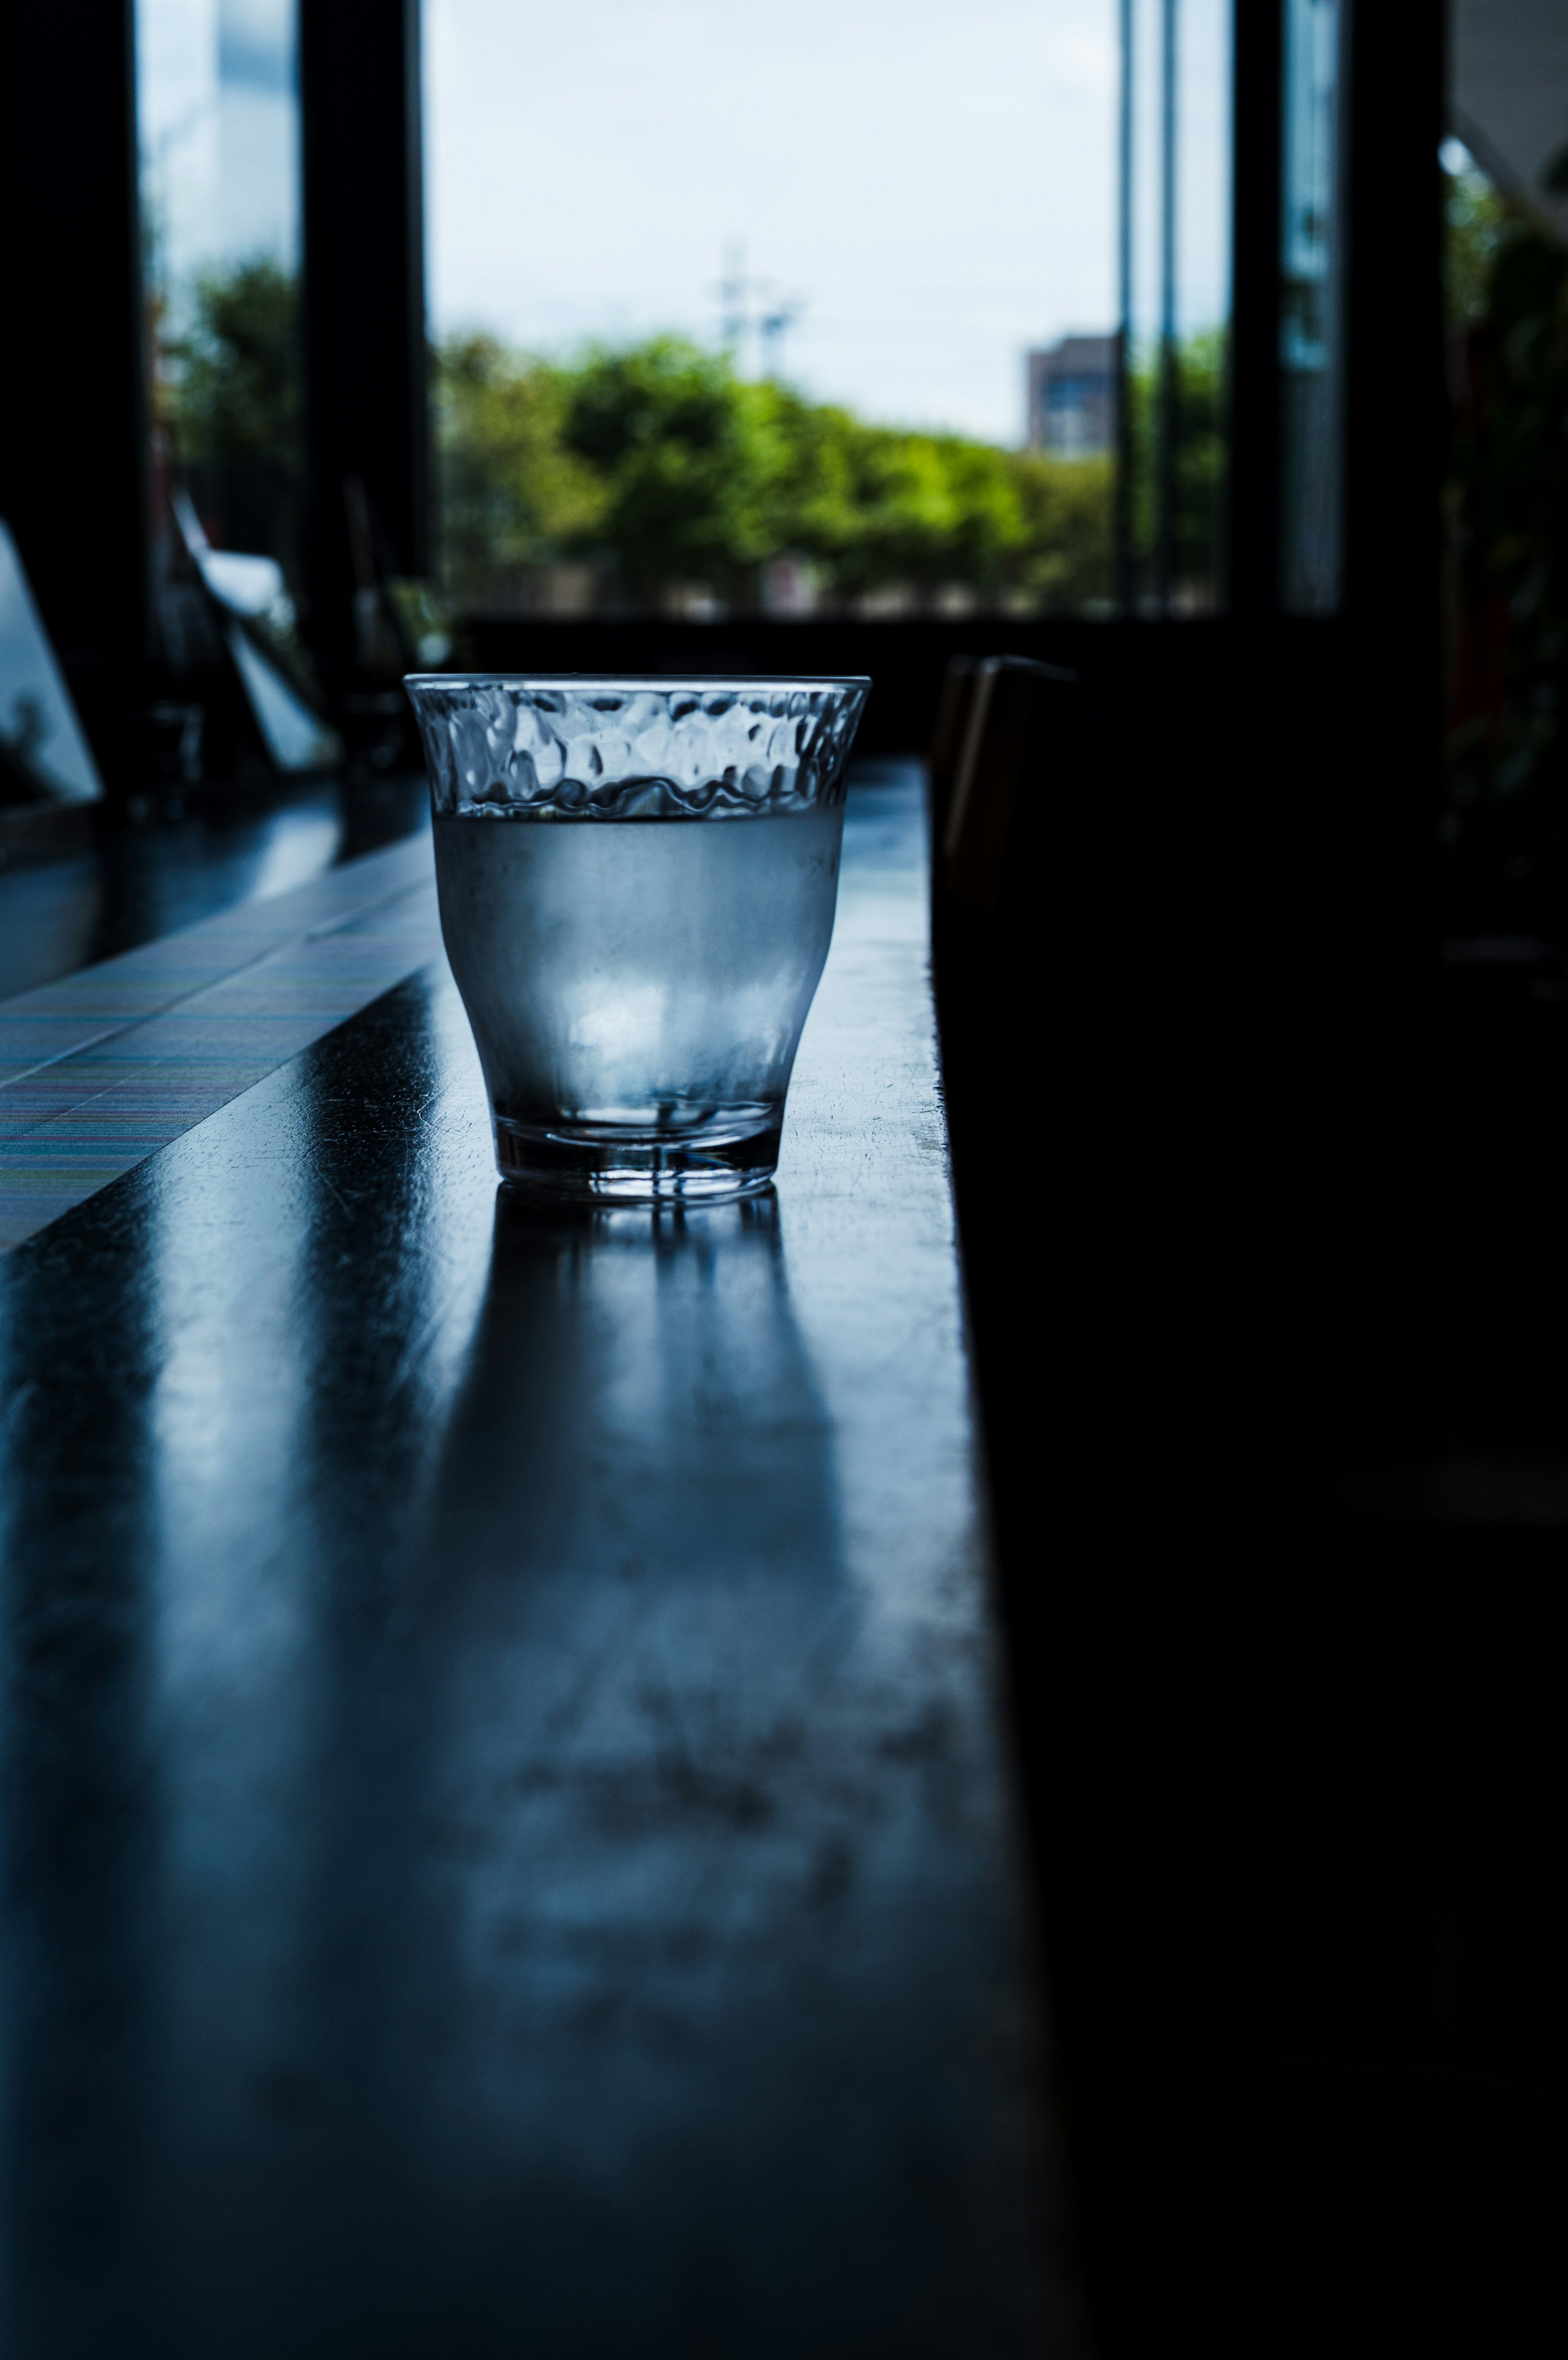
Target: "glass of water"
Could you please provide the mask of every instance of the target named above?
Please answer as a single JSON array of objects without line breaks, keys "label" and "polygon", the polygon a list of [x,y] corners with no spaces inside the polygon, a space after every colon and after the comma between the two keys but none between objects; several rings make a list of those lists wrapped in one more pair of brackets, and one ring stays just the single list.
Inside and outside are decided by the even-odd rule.
[{"label": "glass of water", "polygon": [[498,1170],[505,1181],[553,1199],[714,1201],[765,1187],[776,1166],[786,1093],[802,1027],[826,957],[835,910],[845,764],[870,683],[865,679],[465,678],[446,674],[407,679],[428,758],[442,934],[473,1029],[490,1099]]}]

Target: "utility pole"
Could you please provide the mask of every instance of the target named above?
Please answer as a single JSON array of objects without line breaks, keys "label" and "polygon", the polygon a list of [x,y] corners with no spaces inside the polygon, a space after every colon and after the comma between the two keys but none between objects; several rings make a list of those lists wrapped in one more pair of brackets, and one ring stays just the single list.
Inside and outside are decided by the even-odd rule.
[{"label": "utility pole", "polygon": [[724,274],[719,289],[722,308],[721,336],[726,351],[738,360],[748,323],[747,304],[749,287],[746,268],[746,250],[743,245],[732,244],[725,248]]},{"label": "utility pole", "polygon": [[804,307],[802,300],[796,298],[786,300],[760,317],[758,323],[761,344],[761,368],[764,378],[777,381],[782,375],[783,343],[785,334],[800,317]]},{"label": "utility pole", "polygon": [[804,311],[804,300],[797,297],[779,299],[776,282],[753,278],[747,273],[745,246],[735,243],[724,247],[724,274],[719,284],[722,344],[739,373],[744,371],[746,341],[755,332],[757,341],[757,362],[760,376],[766,379],[777,378],[781,373],[784,337]]}]

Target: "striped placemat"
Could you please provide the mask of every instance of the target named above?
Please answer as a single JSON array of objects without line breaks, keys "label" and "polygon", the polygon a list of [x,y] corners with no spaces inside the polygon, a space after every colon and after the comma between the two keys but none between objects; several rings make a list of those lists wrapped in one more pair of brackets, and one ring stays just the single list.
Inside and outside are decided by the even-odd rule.
[{"label": "striped placemat", "polygon": [[365,856],[288,892],[242,905],[63,979],[0,1002],[0,1251],[18,1243],[235,1097],[441,952],[430,839],[422,836]]}]

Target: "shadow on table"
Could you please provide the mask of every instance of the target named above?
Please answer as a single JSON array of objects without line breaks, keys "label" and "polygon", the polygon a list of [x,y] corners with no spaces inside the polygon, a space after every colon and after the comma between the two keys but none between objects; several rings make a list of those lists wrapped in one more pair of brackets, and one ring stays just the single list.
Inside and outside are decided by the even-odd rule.
[{"label": "shadow on table", "polygon": [[0,1348],[13,1360],[5,1444],[5,1947],[0,1963],[0,2289],[6,2356],[352,2360],[510,2353],[795,2355],[832,2332],[844,2355],[1025,2351],[1019,2139],[991,2060],[1012,1956],[985,1778],[964,1733],[967,1674],[902,1629],[848,1561],[836,1434],[791,1302],[786,1208],[771,1196],[700,1213],[542,1213],[495,1192],[461,1011],[418,978],[261,1087],[5,1261]]},{"label": "shadow on table", "polygon": [[[992,2292],[982,2189],[954,2185],[954,2094],[944,2068],[912,2086],[907,2062],[950,2018],[953,1968],[888,1805],[942,1770],[877,1751],[861,1618],[845,1570],[832,1431],[793,1314],[775,1198],[694,1214],[540,1213],[500,1196],[483,1301],[440,1437],[417,1459],[407,1391],[430,1308],[413,1289],[393,1327],[322,1298],[339,1223],[406,1221],[415,1198],[377,1214],[333,1196],[330,1135],[310,1255],[205,1330],[212,1368],[237,1388],[202,1411],[253,1435],[223,1489],[201,1488],[194,1409],[148,1419],[139,1393],[98,1447],[125,1488],[125,1563],[99,1572],[108,1624],[49,1636],[43,1552],[13,1600],[60,1675],[33,1663],[13,1735],[38,1773],[13,1785],[8,1848],[22,1882],[9,2014],[9,2245],[17,2360],[52,2360],[108,2333],[124,2353],[332,2355],[512,2352],[523,2327],[540,2352],[794,2354],[831,2317],[843,2349],[940,2352]],[[289,1404],[316,1401],[383,1440],[330,1501]],[[291,1343],[284,1377],[256,1383],[273,1318]],[[70,1475],[56,1466],[36,1486],[45,1525]],[[125,1351],[153,1363],[173,1348],[126,1330]]]}]

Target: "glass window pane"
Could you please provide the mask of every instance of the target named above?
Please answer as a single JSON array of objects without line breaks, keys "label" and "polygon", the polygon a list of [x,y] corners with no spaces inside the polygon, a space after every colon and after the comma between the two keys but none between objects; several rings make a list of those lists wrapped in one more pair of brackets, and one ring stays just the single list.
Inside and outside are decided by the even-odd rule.
[{"label": "glass window pane", "polygon": [[1223,532],[1226,483],[1225,423],[1231,213],[1231,19],[1228,0],[1128,0],[1125,11],[1128,251],[1124,295],[1127,328],[1128,489],[1124,517],[1124,600],[1135,613],[1192,615],[1212,611],[1223,601]]},{"label": "glass window pane", "polygon": [[1105,604],[1110,595],[1117,69],[1116,0],[584,0],[570,10],[517,0],[426,0],[426,110],[431,311],[438,344],[440,541],[447,586],[460,605],[496,611],[729,613],[1027,611]]},{"label": "glass window pane", "polygon": [[1178,444],[1173,469],[1172,601],[1179,612],[1212,611],[1223,600],[1223,537],[1225,495],[1225,413],[1230,302],[1231,205],[1231,0],[1180,0],[1177,34],[1174,332],[1177,375],[1174,428]]},{"label": "glass window pane", "polygon": [[1288,613],[1332,613],[1339,601],[1342,540],[1341,311],[1342,221],[1339,113],[1345,12],[1339,0],[1286,0],[1280,344],[1282,463],[1281,603]]},{"label": "glass window pane", "polygon": [[165,574],[179,573],[179,513],[193,518],[214,548],[273,560],[291,585],[298,582],[301,412],[297,306],[299,262],[299,182],[295,0],[136,0],[137,99],[154,450],[155,536]]},{"label": "glass window pane", "polygon": [[1158,611],[1160,528],[1162,332],[1163,328],[1166,119],[1165,28],[1167,0],[1131,0],[1127,14],[1129,132],[1127,205],[1129,237],[1129,272],[1127,290],[1127,593],[1135,611]]}]

